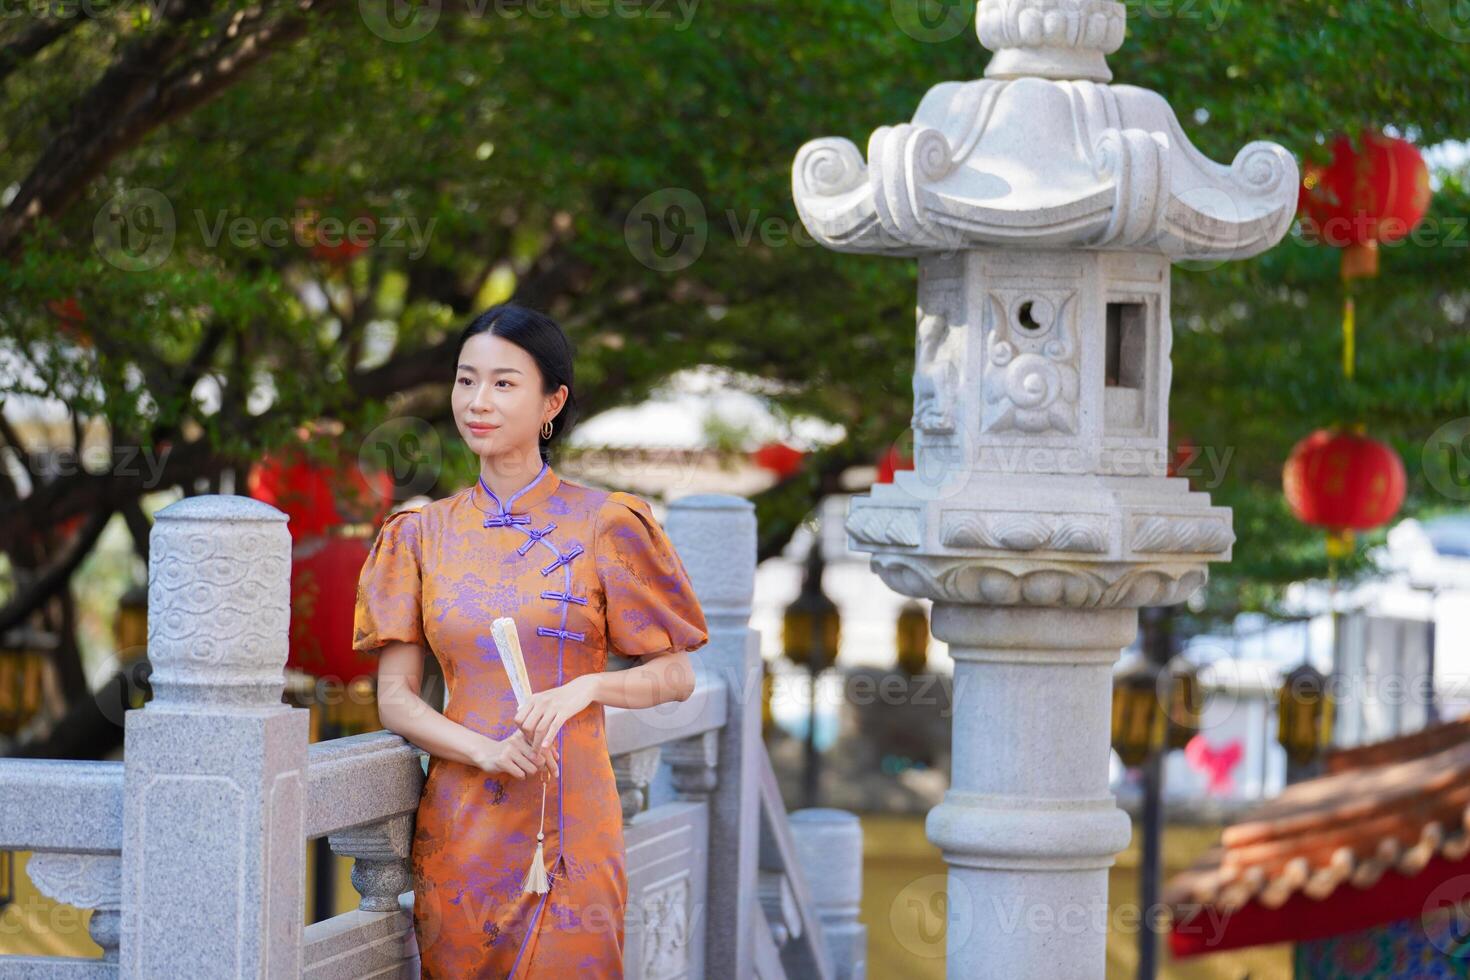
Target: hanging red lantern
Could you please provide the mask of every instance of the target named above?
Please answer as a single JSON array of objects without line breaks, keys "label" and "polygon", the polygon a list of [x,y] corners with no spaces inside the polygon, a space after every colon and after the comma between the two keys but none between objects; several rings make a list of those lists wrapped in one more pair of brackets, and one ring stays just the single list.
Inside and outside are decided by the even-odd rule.
[{"label": "hanging red lantern", "polygon": [[294,222],[295,231],[299,242],[307,246],[311,256],[334,266],[342,266],[367,250],[376,240],[378,229],[377,219],[369,210],[360,209],[352,219],[337,219],[333,216],[323,214],[322,206],[330,206],[330,201],[319,203],[306,198],[299,198],[297,204],[301,210]]},{"label": "hanging red lantern", "polygon": [[268,503],[287,514],[290,519],[287,526],[294,540],[323,534],[332,525],[339,522],[330,486],[315,465],[303,461],[284,463],[279,456],[269,456],[252,468],[247,483],[249,495]]},{"label": "hanging red lantern", "polygon": [[751,453],[751,459],[757,465],[774,473],[778,478],[783,480],[788,478],[800,470],[805,458],[805,454],[781,442],[771,442],[763,445]]},{"label": "hanging red lantern", "polygon": [[359,255],[368,250],[376,236],[377,230],[376,220],[369,214],[362,214],[358,216],[366,226],[367,230],[365,238],[357,222],[347,223],[338,241],[330,242],[319,240],[312,245],[311,252],[312,256],[335,266],[343,266]]},{"label": "hanging red lantern", "polygon": [[70,295],[63,298],[49,300],[46,304],[47,309],[57,321],[58,330],[82,346],[91,347],[92,341],[85,331],[86,316],[76,296]]},{"label": "hanging red lantern", "polygon": [[51,531],[38,529],[31,531],[32,539],[36,547],[45,547],[48,541],[54,539],[61,546],[69,545],[86,520],[87,514],[77,514],[66,518],[45,526]]},{"label": "hanging red lantern", "polygon": [[1333,140],[1331,164],[1305,166],[1298,204],[1306,225],[1325,243],[1343,249],[1343,279],[1370,277],[1378,273],[1378,246],[1405,239],[1426,214],[1432,196],[1428,168],[1418,149],[1411,142],[1366,130],[1360,134],[1357,149],[1346,134]]},{"label": "hanging red lantern", "polygon": [[80,324],[85,321],[86,317],[75,295],[70,295],[60,299],[54,299],[47,302],[47,310],[64,323]]},{"label": "hanging red lantern", "polygon": [[1356,431],[1324,429],[1312,433],[1295,445],[1283,471],[1283,490],[1294,515],[1304,523],[1329,529],[1329,553],[1338,558],[1350,550],[1354,531],[1371,529],[1387,523],[1398,513],[1406,492],[1406,473],[1400,457],[1390,446]]},{"label": "hanging red lantern", "polygon": [[371,539],[366,536],[327,534],[300,539],[293,548],[291,587],[291,618],[287,666],[318,677],[329,677],[345,683],[376,672],[375,656],[352,650],[356,590],[362,568],[371,549]]},{"label": "hanging red lantern", "polygon": [[1359,135],[1357,149],[1345,134],[1333,140],[1333,161],[1326,166],[1305,165],[1298,199],[1304,227],[1314,231],[1322,241],[1342,249],[1340,274],[1344,284],[1342,365],[1345,378],[1351,381],[1355,376],[1356,318],[1352,281],[1379,275],[1379,244],[1396,242],[1409,235],[1428,210],[1432,194],[1427,166],[1417,147],[1407,141],[1364,129]]},{"label": "hanging red lantern", "polygon": [[[374,525],[380,522],[392,506],[393,479],[387,471],[364,473],[357,460],[337,453],[332,464],[324,464],[308,458],[299,447],[288,448],[268,455],[251,469],[247,482],[248,494],[280,509],[290,517],[288,528],[294,540],[325,533],[329,528],[345,523]],[[312,438],[311,429],[302,428],[302,439]],[[336,438],[321,432],[320,438]]]}]

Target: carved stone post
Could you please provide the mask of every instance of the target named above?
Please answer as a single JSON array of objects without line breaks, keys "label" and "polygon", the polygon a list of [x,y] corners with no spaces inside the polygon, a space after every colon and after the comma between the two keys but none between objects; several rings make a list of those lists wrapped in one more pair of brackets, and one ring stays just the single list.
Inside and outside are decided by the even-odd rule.
[{"label": "carved stone post", "polygon": [[148,642],[153,699],[125,715],[122,978],[300,977],[304,902],[304,788],[308,746],[308,711],[282,704],[289,621],[290,540],[284,513],[243,496],[208,495],[184,499],[159,511],[150,538]]},{"label": "carved stone post", "polygon": [[832,959],[837,980],[866,980],[867,927],[859,921],[862,887],[863,849],[861,824],[857,815],[840,809],[816,807],[800,809],[790,815],[792,838],[822,924],[822,932]]},{"label": "carved stone post", "polygon": [[724,680],[729,693],[726,723],[709,745],[702,739],[703,767],[717,759],[719,773],[691,779],[689,747],[674,748],[675,787],[680,796],[706,792],[709,803],[708,900],[694,926],[706,931],[705,980],[745,980],[755,974],[755,942],[760,806],[760,702],[762,667],[757,635],[749,628],[756,564],[756,525],[753,504],[742,498],[715,493],[679,497],[668,508],[667,531],[687,569],[705,614],[711,637],[707,646],[694,654],[696,671]]},{"label": "carved stone post", "polygon": [[1218,263],[1262,253],[1284,237],[1295,212],[1299,174],[1292,156],[1274,143],[1250,142],[1224,167],[1194,149],[1162,96],[1133,86],[1112,86],[1106,59],[1125,37],[1126,7],[1109,0],[979,0],[979,40],[995,53],[982,79],[931,88],[911,122],[874,131],[865,158],[846,138],[813,140],[795,158],[792,189],[801,218],[817,240],[836,250],[918,258],[914,416],[915,468],[853,500],[846,523],[851,547],[872,553],[871,566],[899,593],[934,600],[933,629],[956,659],[952,787],[927,820],[927,833],[948,861],[947,963],[949,976],[1062,980],[1105,976],[1107,868],[1128,839],[1130,825],[1107,788],[1111,666],[1136,633],[1138,607],[1180,603],[1206,582],[1208,562],[1230,560],[1231,513],[1167,474],[1171,263],[1186,260]]}]

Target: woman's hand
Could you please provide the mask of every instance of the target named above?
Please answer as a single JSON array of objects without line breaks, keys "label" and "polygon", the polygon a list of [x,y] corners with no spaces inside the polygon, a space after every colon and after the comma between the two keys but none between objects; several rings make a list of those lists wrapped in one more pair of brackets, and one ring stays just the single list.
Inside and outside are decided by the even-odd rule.
[{"label": "woman's hand", "polygon": [[545,765],[552,776],[560,775],[554,749],[548,748],[538,751],[533,750],[521,731],[517,730],[501,741],[486,737],[476,759],[476,766],[488,772],[498,772],[520,779],[537,772]]},{"label": "woman's hand", "polygon": [[525,704],[518,709],[515,720],[529,745],[546,751],[564,723],[592,704],[594,675],[586,674],[560,686],[533,693]]}]

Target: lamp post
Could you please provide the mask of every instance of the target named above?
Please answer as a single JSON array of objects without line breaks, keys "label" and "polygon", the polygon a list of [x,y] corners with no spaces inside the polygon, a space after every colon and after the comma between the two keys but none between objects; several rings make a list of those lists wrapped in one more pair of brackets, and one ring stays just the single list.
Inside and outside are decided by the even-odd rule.
[{"label": "lamp post", "polygon": [[790,660],[807,668],[811,692],[803,774],[804,806],[817,806],[819,782],[815,732],[817,716],[817,687],[820,674],[835,661],[840,638],[840,617],[835,603],[822,592],[821,583],[825,563],[819,532],[814,538],[807,557],[801,589],[796,599],[786,608],[783,618],[783,646],[785,654]]},{"label": "lamp post", "polygon": [[1335,709],[1334,700],[1328,688],[1328,677],[1308,662],[1304,662],[1287,674],[1278,692],[1278,741],[1286,752],[1287,760],[1286,783],[1291,784],[1320,774],[1322,751],[1331,743]]},{"label": "lamp post", "polygon": [[927,665],[929,634],[928,618],[921,603],[911,598],[901,608],[896,625],[896,637],[897,665],[909,678],[923,673]]},{"label": "lamp post", "polygon": [[[48,684],[54,684],[54,665],[52,657],[58,643],[56,635],[27,625],[8,630],[0,639],[0,735],[12,738],[22,731],[46,705]],[[13,851],[0,850],[0,911],[15,900],[15,864]]]},{"label": "lamp post", "polygon": [[138,582],[129,587],[120,597],[114,625],[114,638],[119,662],[127,663],[145,656],[147,651],[147,618],[148,588],[146,582]]},{"label": "lamp post", "polygon": [[58,639],[53,633],[29,626],[20,626],[7,631],[0,639],[0,735],[14,737],[31,722],[46,705],[48,683],[54,683],[54,653],[58,646]]},{"label": "lamp post", "polygon": [[151,667],[147,659],[147,621],[148,587],[146,582],[139,582],[128,588],[120,597],[114,624],[114,640],[119,670],[124,679],[121,689],[121,702],[118,706],[120,719],[126,711],[143,707],[151,696],[149,681]]},{"label": "lamp post", "polygon": [[1176,651],[1173,606],[1142,610],[1143,655],[1134,666],[1118,675],[1113,686],[1112,744],[1126,766],[1141,769],[1143,782],[1140,853],[1140,905],[1144,911],[1140,924],[1137,978],[1151,980],[1157,975],[1158,934],[1155,930],[1154,910],[1158,908],[1162,871],[1164,762],[1169,751],[1183,748],[1200,729],[1200,689],[1197,671]]},{"label": "lamp post", "polygon": [[[993,55],[982,78],[932,87],[909,122],[876,129],[863,152],[844,137],[813,140],[798,151],[791,176],[796,208],[813,239],[837,251],[917,258],[916,361],[913,384],[914,467],[852,499],[845,524],[851,549],[870,552],[870,565],[895,592],[933,600],[932,630],[955,658],[951,784],[925,826],[947,863],[946,971],[950,977],[1100,980],[1105,974],[1107,929],[1070,925],[1107,920],[1107,870],[1130,837],[1129,821],[1107,789],[1111,666],[1137,635],[1138,608],[1180,604],[1206,582],[1208,562],[1229,560],[1234,539],[1230,512],[1168,473],[1172,263],[1222,262],[1261,254],[1284,238],[1295,216],[1300,174],[1293,156],[1280,146],[1254,141],[1223,166],[1195,150],[1165,99],[1139,86],[1115,85],[1105,59],[1123,44],[1128,8],[1111,0],[979,0],[976,32]],[[1045,934],[1014,923],[1052,922]]]},{"label": "lamp post", "polygon": [[768,738],[775,729],[775,722],[773,708],[774,684],[774,675],[768,662],[763,657],[761,666],[762,672],[761,729],[763,739]]}]

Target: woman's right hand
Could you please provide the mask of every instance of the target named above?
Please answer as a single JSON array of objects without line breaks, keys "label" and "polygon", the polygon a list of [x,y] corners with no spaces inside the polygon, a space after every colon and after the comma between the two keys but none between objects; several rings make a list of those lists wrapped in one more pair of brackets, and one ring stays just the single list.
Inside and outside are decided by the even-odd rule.
[{"label": "woman's right hand", "polygon": [[559,772],[554,748],[549,747],[538,753],[532,749],[521,731],[517,730],[505,739],[497,740],[487,737],[477,759],[477,765],[485,771],[502,773],[518,779],[534,774],[545,767],[552,776],[557,776]]}]

